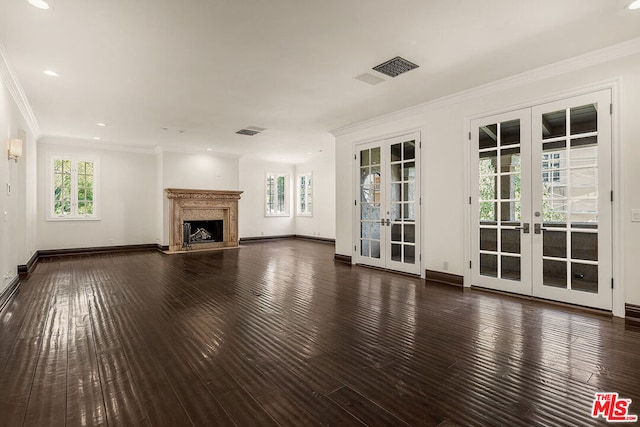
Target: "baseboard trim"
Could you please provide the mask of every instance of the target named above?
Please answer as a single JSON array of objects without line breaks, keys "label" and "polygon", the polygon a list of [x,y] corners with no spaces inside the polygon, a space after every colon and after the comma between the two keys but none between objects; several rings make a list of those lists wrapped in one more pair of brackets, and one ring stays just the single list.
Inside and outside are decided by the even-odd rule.
[{"label": "baseboard trim", "polygon": [[241,243],[246,243],[263,241],[278,240],[295,238],[296,234],[288,234],[286,235],[261,236],[248,237],[244,237],[239,239],[240,244]]},{"label": "baseboard trim", "polygon": [[358,262],[357,266],[365,268],[379,271],[389,273],[401,275],[410,277],[422,280],[420,275],[391,269],[383,268],[384,267],[373,266],[365,264],[359,264]]},{"label": "baseboard trim", "polygon": [[343,263],[352,264],[352,257],[348,255],[337,254],[337,252],[334,256],[334,261]]},{"label": "baseboard trim", "polygon": [[39,256],[39,251],[35,251],[31,258],[27,262],[25,265],[18,265],[17,270],[19,278],[24,279],[28,278],[29,275],[34,269],[37,264]]},{"label": "baseboard trim", "polygon": [[95,254],[112,253],[125,252],[142,251],[157,250],[157,244],[139,244],[137,245],[125,245],[109,246],[97,247],[75,248],[65,249],[43,250],[38,250],[38,259],[63,256],[67,256],[86,255]]},{"label": "baseboard trim", "polygon": [[446,284],[454,286],[462,287],[464,285],[463,280],[463,276],[461,276],[449,273],[432,270],[425,270],[425,276],[427,283],[428,281]]},{"label": "baseboard trim", "polygon": [[10,283],[8,287],[0,294],[0,312],[2,312],[5,307],[10,301],[14,295],[18,293],[20,284],[20,277],[16,276]]},{"label": "baseboard trim", "polygon": [[285,235],[259,236],[247,237],[243,237],[239,239],[240,243],[245,243],[265,241],[279,240],[290,239],[297,239],[314,241],[332,244],[335,244],[335,239],[325,238],[316,236],[312,236],[293,234],[287,234]]},{"label": "baseboard trim", "polygon": [[169,245],[163,245],[157,244],[156,247],[157,250],[161,252],[164,252],[169,250]]},{"label": "baseboard trim", "polygon": [[638,322],[640,325],[640,305],[636,305],[627,303],[625,305],[625,319],[635,322]]},{"label": "baseboard trim", "polygon": [[297,235],[296,233],[295,238],[297,239],[314,241],[324,243],[331,244],[335,245],[335,239],[327,238],[317,236]]}]

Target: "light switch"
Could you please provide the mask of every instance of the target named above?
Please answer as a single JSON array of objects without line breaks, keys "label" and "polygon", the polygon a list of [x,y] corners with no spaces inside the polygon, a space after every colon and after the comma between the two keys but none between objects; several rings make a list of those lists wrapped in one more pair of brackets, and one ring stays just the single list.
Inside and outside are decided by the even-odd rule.
[{"label": "light switch", "polygon": [[631,214],[631,218],[632,222],[640,222],[640,209],[632,209]]}]

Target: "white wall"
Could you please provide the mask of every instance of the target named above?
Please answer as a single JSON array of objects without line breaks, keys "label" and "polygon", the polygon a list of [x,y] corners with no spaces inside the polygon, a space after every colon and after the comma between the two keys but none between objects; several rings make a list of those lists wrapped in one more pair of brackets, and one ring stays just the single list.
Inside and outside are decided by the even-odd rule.
[{"label": "white wall", "polygon": [[[240,161],[240,190],[244,191],[239,202],[239,238],[267,236],[292,235],[296,233],[295,222],[293,177],[295,177],[295,169],[294,165],[281,163],[277,163],[243,157]],[[284,173],[289,175],[289,201],[290,215],[285,217],[265,217],[265,181],[267,173]]]},{"label": "white wall", "polygon": [[295,221],[295,234],[305,236],[311,236],[334,239],[335,237],[335,157],[332,152],[331,155],[325,156],[319,159],[313,159],[305,163],[299,164],[295,166],[296,178],[294,182],[294,188],[297,192],[297,176],[303,174],[312,173],[312,216],[296,216]]},{"label": "white wall", "polygon": [[[38,177],[38,190],[37,247],[42,250],[51,249],[94,247],[117,245],[148,244],[155,242],[157,217],[156,198],[156,156],[153,152],[142,153],[109,149],[88,141],[66,141],[62,138],[41,138],[38,142],[38,170],[42,171]],[[46,183],[47,160],[51,154],[78,154],[96,156],[99,160],[99,221],[49,221],[45,219],[46,196],[47,192]]]},{"label": "white wall", "polygon": [[[34,217],[31,207],[27,200],[36,198],[31,185],[36,170],[32,161],[35,157],[36,152],[32,134],[28,130],[26,123],[4,82],[0,82],[0,162],[0,293],[2,293],[17,275],[17,265],[25,264],[35,251],[33,239],[33,234],[27,231],[34,228]],[[23,138],[23,155],[17,163],[7,158],[8,141],[12,138]],[[11,194],[8,194],[7,185],[11,185]]]},{"label": "white wall", "polygon": [[558,96],[606,81],[622,80],[617,116],[621,132],[614,144],[621,151],[622,167],[621,203],[622,221],[616,221],[621,230],[623,252],[613,263],[619,262],[623,266],[617,280],[623,280],[625,303],[640,304],[640,283],[636,279],[640,274],[640,264],[636,261],[640,250],[640,223],[630,222],[630,208],[640,208],[640,191],[636,190],[640,178],[640,119],[640,54],[581,69],[568,71],[560,75],[539,79],[532,77],[489,92],[479,90],[477,96],[468,95],[459,99],[428,104],[415,109],[415,113],[405,112],[371,121],[361,126],[354,126],[351,132],[338,135],[336,145],[336,195],[337,199],[336,228],[336,253],[353,256],[352,229],[352,165],[353,145],[358,142],[398,133],[411,129],[419,129],[422,133],[422,191],[423,201],[422,218],[423,268],[442,271],[443,262],[448,260],[450,273],[464,275],[469,256],[465,252],[465,172],[464,158],[468,142],[464,136],[468,122],[465,117],[498,110],[504,110],[546,98]]},{"label": "white wall", "polygon": [[169,221],[168,202],[164,189],[169,188],[199,189],[208,190],[239,190],[239,162],[237,157],[211,153],[205,151],[192,153],[165,151],[158,150],[157,160],[158,176],[161,180],[160,189],[162,204],[162,230],[157,230],[156,234],[162,235],[162,245],[169,245]]},{"label": "white wall", "polygon": [[223,156],[219,154],[209,154],[208,152],[190,153],[164,151],[163,156],[162,169],[164,188],[202,189],[209,190],[238,190],[238,159],[234,156]]}]

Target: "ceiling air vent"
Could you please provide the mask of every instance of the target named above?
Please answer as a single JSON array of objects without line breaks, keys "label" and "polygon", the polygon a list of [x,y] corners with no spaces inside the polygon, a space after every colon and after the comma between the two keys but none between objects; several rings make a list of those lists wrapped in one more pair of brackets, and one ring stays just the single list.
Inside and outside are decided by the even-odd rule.
[{"label": "ceiling air vent", "polygon": [[245,128],[244,128],[236,132],[236,134],[242,135],[251,136],[255,135],[267,129],[265,128],[254,126],[250,126]]},{"label": "ceiling air vent", "polygon": [[418,65],[398,56],[372,68],[374,70],[391,77],[395,77],[413,69],[418,68]]}]

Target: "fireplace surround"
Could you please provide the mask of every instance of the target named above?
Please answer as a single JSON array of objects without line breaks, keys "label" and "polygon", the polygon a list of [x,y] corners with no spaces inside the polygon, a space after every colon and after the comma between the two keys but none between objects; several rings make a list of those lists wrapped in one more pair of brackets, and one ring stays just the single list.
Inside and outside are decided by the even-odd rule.
[{"label": "fireplace surround", "polygon": [[190,248],[185,245],[183,224],[187,222],[202,221],[215,221],[222,220],[222,241],[200,242],[194,249],[218,249],[238,246],[238,201],[243,191],[205,190],[168,188],[165,190],[169,203],[169,253],[182,252]]}]

